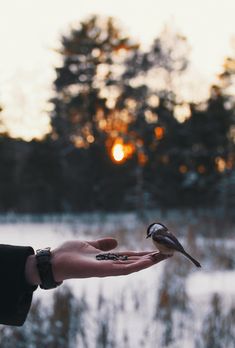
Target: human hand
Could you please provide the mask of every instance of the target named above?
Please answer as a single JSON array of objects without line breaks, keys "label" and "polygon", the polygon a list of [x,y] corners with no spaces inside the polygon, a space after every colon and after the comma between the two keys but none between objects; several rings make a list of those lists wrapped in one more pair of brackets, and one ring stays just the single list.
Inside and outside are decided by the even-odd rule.
[{"label": "human hand", "polygon": [[100,261],[96,260],[95,256],[100,253],[105,251],[109,251],[113,249],[117,246],[117,241],[112,238],[105,238],[93,241],[68,241],[52,251],[52,261],[54,276],[55,280],[59,282],[66,279],[77,278],[100,277],[127,275],[131,273],[136,272],[149,267],[167,258],[167,256],[154,252],[145,252],[127,251],[115,253],[115,254],[128,256],[128,260],[108,260]]},{"label": "human hand", "polygon": [[[134,251],[125,251],[116,253],[114,254],[128,256],[128,260],[104,260],[102,261],[96,260],[95,256],[100,253],[105,251],[109,251],[117,247],[117,243],[116,239],[111,238],[106,238],[100,239],[93,241],[79,241],[75,240],[66,242],[51,251],[52,255],[51,261],[54,278],[56,282],[62,282],[63,280],[75,278],[103,277],[125,275],[140,271],[168,258],[168,256],[151,251],[138,252]],[[31,284],[40,284],[40,279],[36,265],[35,254],[28,257],[25,270],[26,280]]]}]

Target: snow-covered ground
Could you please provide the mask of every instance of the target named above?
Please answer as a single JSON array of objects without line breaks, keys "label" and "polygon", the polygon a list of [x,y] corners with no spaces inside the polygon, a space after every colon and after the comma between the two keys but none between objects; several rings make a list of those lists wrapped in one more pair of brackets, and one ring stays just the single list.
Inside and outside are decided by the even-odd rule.
[{"label": "snow-covered ground", "polygon": [[[97,312],[97,304],[102,293],[104,304],[100,311],[103,316],[110,314],[115,328],[115,341],[118,347],[144,347],[149,348],[164,347],[163,341],[165,326],[156,316],[156,312],[159,311],[159,293],[166,271],[174,264],[174,257],[149,269],[124,277],[111,277],[103,279],[94,278],[90,279],[68,280],[67,284],[72,290],[74,295],[78,300],[85,297],[89,307],[86,325],[89,338],[89,348],[95,348],[95,335],[94,326],[101,314]],[[95,239],[105,236],[113,236],[119,240],[121,249],[130,248],[138,250],[149,249],[149,244],[145,237],[145,223],[138,220],[133,214],[117,215],[93,215],[86,214],[79,216],[60,219],[56,218],[38,220],[26,219],[0,219],[0,244],[29,245],[35,249],[47,246],[55,247],[66,240],[77,239]],[[235,270],[218,269],[207,266],[207,260],[203,259],[203,269],[198,270],[182,257],[183,264],[188,263],[186,275],[178,279],[174,275],[169,279],[165,290],[171,294],[179,288],[185,287],[187,300],[186,309],[182,310],[172,308],[171,316],[167,319],[183,323],[180,327],[174,328],[171,334],[174,338],[173,342],[168,343],[168,347],[195,348],[195,335],[201,330],[203,321],[210,311],[211,298],[216,293],[221,297],[225,310],[228,311],[235,306],[235,293],[233,284],[235,280]],[[44,303],[50,303],[53,295],[57,290],[45,291],[38,289],[34,296],[34,300],[39,299]],[[204,243],[201,236],[199,242],[201,249]],[[233,243],[235,251],[235,240],[229,242],[229,248]],[[78,347],[84,347],[81,340]],[[216,244],[225,244],[221,241]]]}]

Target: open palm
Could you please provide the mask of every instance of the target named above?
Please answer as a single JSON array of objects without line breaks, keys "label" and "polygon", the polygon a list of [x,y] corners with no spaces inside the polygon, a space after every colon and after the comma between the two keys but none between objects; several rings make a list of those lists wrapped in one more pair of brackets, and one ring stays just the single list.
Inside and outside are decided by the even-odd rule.
[{"label": "open palm", "polygon": [[128,260],[108,260],[100,261],[96,260],[95,256],[100,253],[105,251],[109,251],[117,247],[117,241],[112,238],[105,238],[93,241],[79,241],[75,240],[66,242],[52,251],[53,259],[53,270],[55,281],[62,281],[66,279],[75,278],[100,277],[127,275],[131,273],[136,272],[149,267],[167,258],[167,256],[159,253],[149,251],[143,252],[129,251],[119,252],[115,254],[128,256]]}]

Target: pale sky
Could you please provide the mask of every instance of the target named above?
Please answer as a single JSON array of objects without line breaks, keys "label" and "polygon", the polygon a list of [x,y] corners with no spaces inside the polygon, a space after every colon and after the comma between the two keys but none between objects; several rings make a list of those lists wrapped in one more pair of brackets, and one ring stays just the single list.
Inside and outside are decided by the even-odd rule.
[{"label": "pale sky", "polygon": [[235,37],[235,0],[96,0],[0,0],[0,39],[1,47],[0,70],[0,103],[4,108],[3,116],[13,136],[23,136],[29,140],[33,137],[39,135],[48,130],[49,119],[46,112],[48,107],[46,101],[51,97],[52,83],[54,76],[54,68],[59,62],[59,57],[53,52],[53,48],[58,48],[61,35],[66,33],[71,27],[91,14],[98,14],[116,17],[129,35],[139,40],[145,48],[158,36],[165,24],[173,22],[176,29],[186,36],[191,47],[191,60],[196,74],[203,82],[201,87],[204,91],[209,84],[215,80],[216,73],[220,71],[224,56],[232,52],[232,37]]}]

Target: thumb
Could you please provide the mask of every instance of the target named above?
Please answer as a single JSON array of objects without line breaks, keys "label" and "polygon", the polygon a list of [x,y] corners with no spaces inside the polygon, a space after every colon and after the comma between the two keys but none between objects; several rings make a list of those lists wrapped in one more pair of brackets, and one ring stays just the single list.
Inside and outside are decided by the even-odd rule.
[{"label": "thumb", "polygon": [[103,251],[108,251],[113,249],[117,247],[118,243],[116,239],[109,237],[105,238],[99,239],[98,240],[89,242],[88,243],[97,249],[99,249]]}]

